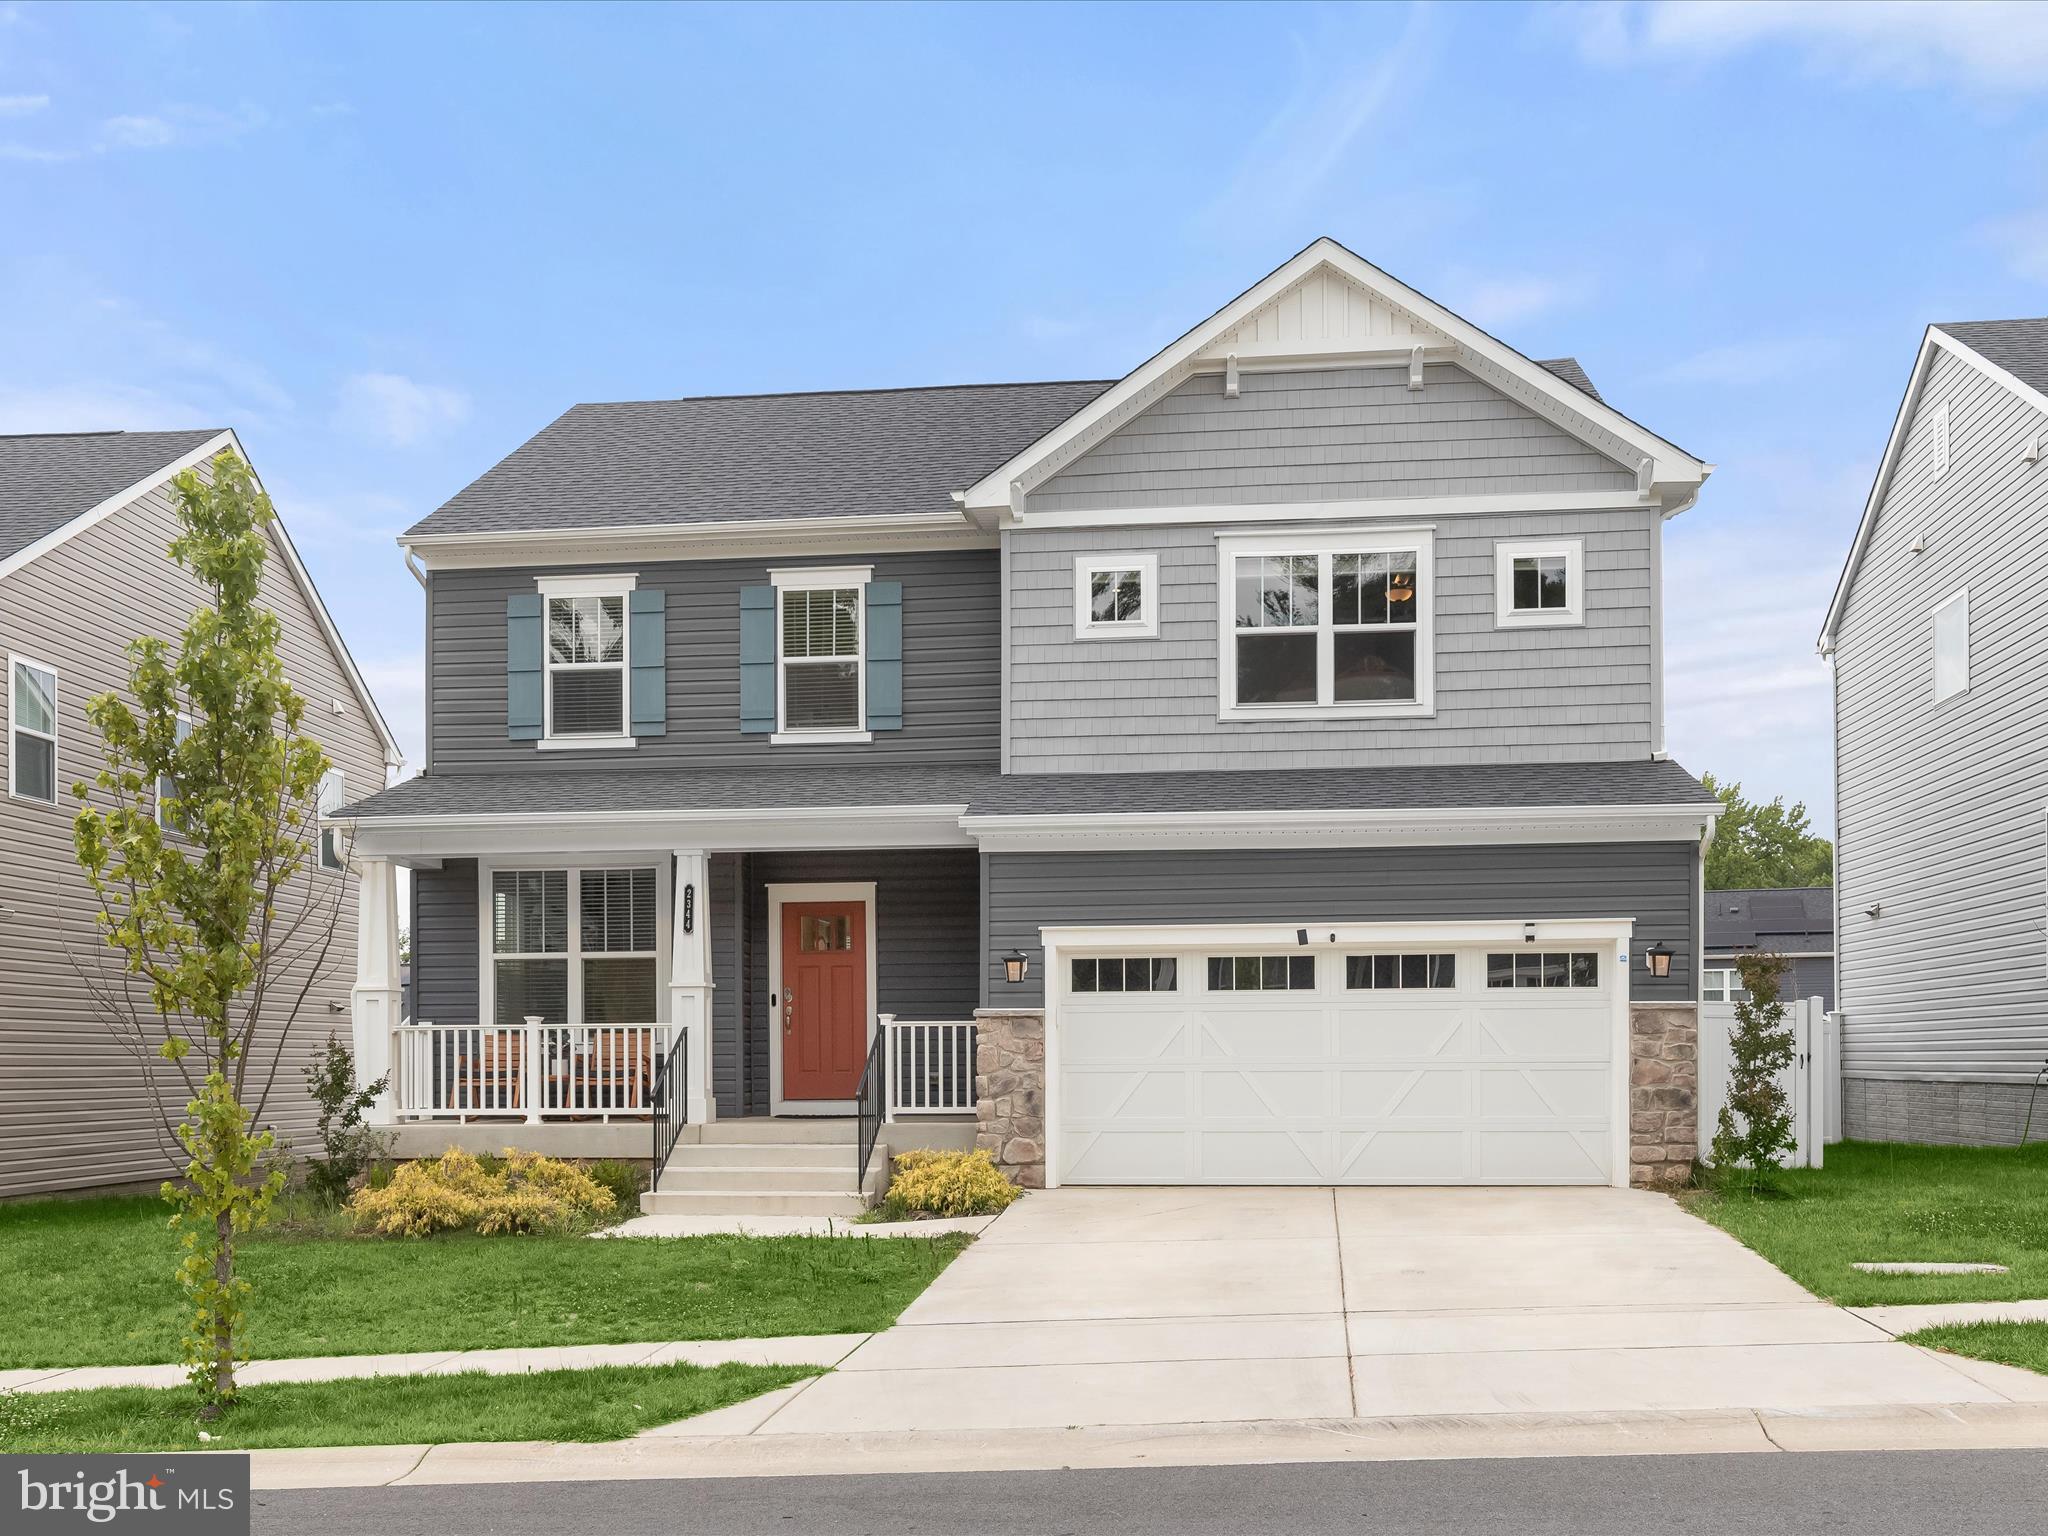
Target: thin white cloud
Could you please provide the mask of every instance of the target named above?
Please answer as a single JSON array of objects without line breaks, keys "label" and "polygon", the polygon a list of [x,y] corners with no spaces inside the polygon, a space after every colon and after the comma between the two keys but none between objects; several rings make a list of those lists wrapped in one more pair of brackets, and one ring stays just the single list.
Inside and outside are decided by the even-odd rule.
[{"label": "thin white cloud", "polygon": [[0,95],[0,117],[25,117],[47,109],[51,99],[46,95]]},{"label": "thin white cloud", "polygon": [[56,163],[74,160],[80,157],[80,151],[75,150],[23,144],[18,142],[0,142],[0,160],[24,163]]},{"label": "thin white cloud", "polygon": [[1647,62],[1716,62],[1755,48],[1774,45],[1794,49],[1811,71],[1835,78],[1922,86],[1955,84],[1992,91],[2033,94],[2048,86],[2048,6],[1973,0],[1867,0],[1867,4],[1803,0],[1650,0],[1646,3],[1571,5],[1552,9],[1547,20],[1568,30],[1589,62],[1628,67]]},{"label": "thin white cloud", "polygon": [[111,147],[126,148],[154,148],[166,146],[173,142],[175,133],[170,124],[161,117],[138,115],[124,115],[107,119],[102,126],[103,141]]},{"label": "thin white cloud", "polygon": [[1506,274],[1482,275],[1455,268],[1444,277],[1437,288],[1448,308],[1490,331],[1498,331],[1575,302],[1583,296],[1579,287],[1535,274]]},{"label": "thin white cloud", "polygon": [[400,447],[413,446],[437,436],[468,418],[470,400],[461,391],[443,386],[423,384],[397,373],[367,372],[350,376],[342,384],[334,423],[343,430]]}]

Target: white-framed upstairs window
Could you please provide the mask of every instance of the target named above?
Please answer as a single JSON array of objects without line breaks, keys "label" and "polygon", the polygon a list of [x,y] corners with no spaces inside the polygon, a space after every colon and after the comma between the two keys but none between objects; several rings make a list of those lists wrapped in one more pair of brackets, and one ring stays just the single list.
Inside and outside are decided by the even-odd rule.
[{"label": "white-framed upstairs window", "polygon": [[1503,627],[1539,627],[1583,624],[1584,620],[1584,541],[1575,539],[1501,541],[1495,544],[1495,566],[1496,624]]},{"label": "white-framed upstairs window", "polygon": [[54,667],[27,657],[10,656],[8,701],[9,791],[11,796],[55,806],[57,802],[58,674]]},{"label": "white-framed upstairs window", "polygon": [[1226,536],[1219,539],[1219,636],[1219,718],[1226,720],[1362,718],[1428,715],[1433,709],[1433,544],[1428,529],[1391,529],[1333,534]]},{"label": "white-framed upstairs window", "polygon": [[629,574],[539,578],[537,584],[544,601],[543,706],[544,731],[539,746],[553,750],[633,747],[627,719],[630,654],[629,605],[637,579]]},{"label": "white-framed upstairs window", "polygon": [[1932,610],[1933,698],[1936,704],[1967,691],[1970,685],[1969,595],[1966,589],[1954,593]]},{"label": "white-framed upstairs window", "polygon": [[318,835],[318,862],[321,869],[338,872],[345,870],[346,862],[342,828],[328,824],[326,819],[346,803],[346,784],[344,771],[335,767],[323,775],[318,792],[318,813],[321,818]]},{"label": "white-framed upstairs window", "polygon": [[871,741],[866,725],[865,605],[872,567],[773,569],[769,573],[777,598],[777,723],[772,744]]},{"label": "white-framed upstairs window", "polygon": [[1157,636],[1157,558],[1154,553],[1085,555],[1075,559],[1075,634],[1077,638],[1151,638]]}]

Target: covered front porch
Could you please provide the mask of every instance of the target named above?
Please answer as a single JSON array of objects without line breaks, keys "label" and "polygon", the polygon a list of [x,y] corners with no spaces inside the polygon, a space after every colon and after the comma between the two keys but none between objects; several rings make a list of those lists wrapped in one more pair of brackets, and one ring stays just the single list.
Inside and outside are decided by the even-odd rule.
[{"label": "covered front porch", "polygon": [[[400,829],[366,818],[359,823],[354,857],[361,879],[352,1033],[361,1081],[385,1080],[370,1117],[393,1134],[399,1155],[515,1146],[567,1156],[663,1159],[675,1143],[698,1144],[713,1124],[788,1120],[915,1123],[891,1145],[972,1144],[977,1024],[985,952],[978,859],[952,821],[914,846],[776,847],[755,818],[753,847],[646,847],[650,826],[478,826],[474,817]],[[398,868],[411,870],[411,1010],[401,1011]]]}]

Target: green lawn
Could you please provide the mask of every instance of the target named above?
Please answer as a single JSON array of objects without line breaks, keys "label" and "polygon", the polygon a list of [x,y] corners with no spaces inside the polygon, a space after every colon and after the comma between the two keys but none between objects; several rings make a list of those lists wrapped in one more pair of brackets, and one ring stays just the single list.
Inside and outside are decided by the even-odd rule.
[{"label": "green lawn", "polygon": [[2048,1322],[1983,1322],[1932,1327],[1902,1336],[1906,1342],[1983,1360],[2005,1364],[2048,1374]]},{"label": "green lawn", "polygon": [[[2048,1142],[2018,1149],[1846,1142],[1826,1149],[1824,1168],[1788,1170],[1778,1175],[1782,1193],[1754,1197],[1699,1194],[1687,1197],[1689,1208],[1757,1251],[1815,1294],[1845,1305],[1894,1304],[2048,1298]],[[1864,1274],[1849,1267],[1856,1261],[1994,1262],[2010,1267],[2006,1275],[1925,1276]]]},{"label": "green lawn", "polygon": [[322,1445],[387,1445],[504,1440],[598,1441],[617,1439],[760,1394],[817,1373],[813,1368],[724,1365],[708,1368],[679,1364],[498,1375],[409,1376],[250,1387],[222,1421],[206,1427],[213,1439],[201,1444],[191,1389],[118,1388],[0,1396],[0,1450],[10,1453],[257,1449]]},{"label": "green lawn", "polygon": [[[437,1349],[727,1338],[878,1330],[888,1326],[967,1243],[963,1237],[847,1239],[722,1237],[655,1239],[443,1235],[416,1240],[275,1231],[255,1235],[242,1250],[242,1271],[254,1285],[247,1349],[256,1359]],[[0,1368],[175,1362],[183,1306],[173,1278],[178,1250],[160,1200],[136,1197],[0,1205],[0,1267],[8,1292],[0,1316]]]}]

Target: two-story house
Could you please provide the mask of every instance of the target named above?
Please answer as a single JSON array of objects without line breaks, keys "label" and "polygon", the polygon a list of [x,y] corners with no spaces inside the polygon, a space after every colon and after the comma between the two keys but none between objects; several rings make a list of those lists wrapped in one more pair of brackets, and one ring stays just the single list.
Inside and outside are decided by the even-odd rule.
[{"label": "two-story house", "polygon": [[425,774],[352,808],[371,883],[414,868],[414,1022],[398,1025],[381,975],[357,990],[363,1070],[397,1069],[390,1117],[427,1126],[409,1145],[449,1140],[448,1121],[530,1119],[522,1134],[592,1151],[612,1132],[646,1145],[644,1093],[659,1075],[688,1123],[660,1188],[688,1210],[781,1190],[826,1195],[794,1171],[766,1181],[779,1140],[848,1138],[871,1105],[892,1147],[977,1138],[1025,1183],[1644,1183],[1684,1175],[1691,1162],[1702,855],[1717,803],[1663,751],[1659,555],[1663,522],[1691,505],[1711,467],[1611,407],[1572,360],[1535,362],[1333,242],[1320,239],[1119,380],[674,400],[575,407],[402,537],[427,591],[429,755]]},{"label": "two-story house", "polygon": [[1851,1138],[2009,1144],[2048,1130],[2048,925],[2048,697],[2041,686],[2048,667],[2048,318],[1933,325],[1926,331],[1820,638],[1833,670],[1837,815],[1837,1005],[1841,1018],[1844,1129]]},{"label": "two-story house", "polygon": [[[49,1191],[155,1184],[185,1161],[158,1115],[151,1074],[166,1072],[107,1018],[106,1001],[148,1004],[119,985],[121,961],[99,933],[97,900],[74,858],[72,786],[92,783],[103,765],[102,743],[85,710],[94,695],[127,690],[130,641],[145,635],[175,642],[207,594],[167,550],[179,530],[171,481],[188,468],[203,476],[223,451],[247,458],[231,430],[0,435],[0,654],[5,660],[0,810],[0,1198]],[[280,622],[280,651],[289,679],[307,703],[305,727],[333,761],[322,795],[332,807],[385,783],[399,748],[281,521],[274,522],[260,590]],[[294,946],[294,975],[308,990],[289,1032],[283,1006],[265,1010],[257,1039],[276,1064],[260,1120],[303,1153],[313,1139],[315,1113],[302,1073],[331,1032],[342,1036],[357,944],[358,900],[345,837],[322,837],[287,894],[288,911],[313,913]],[[183,1087],[164,1085],[174,1108],[182,1106]]]}]

